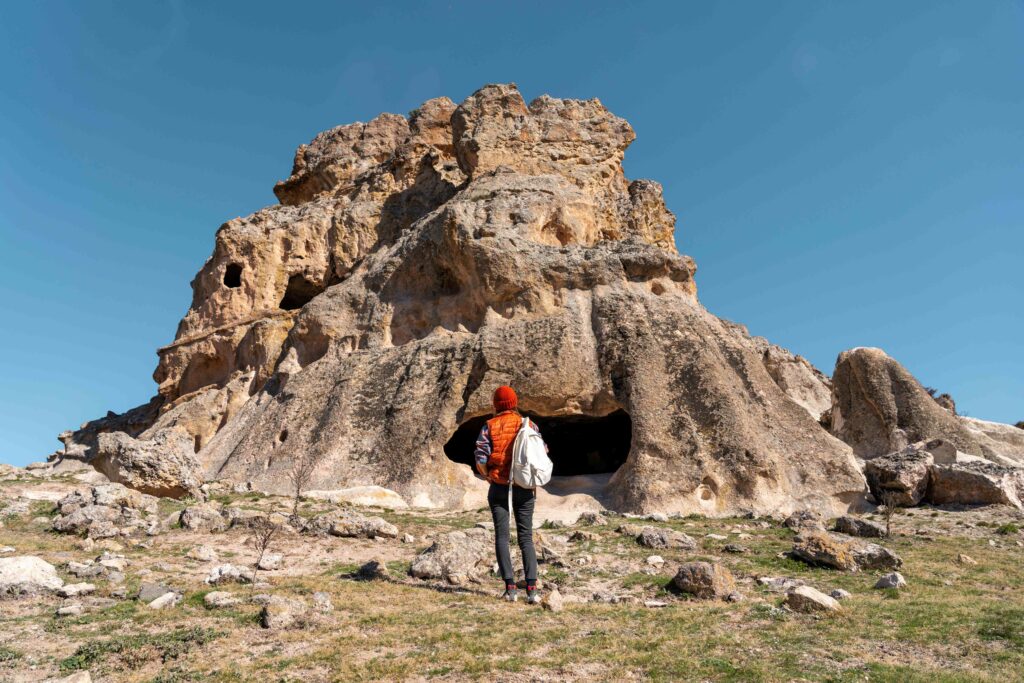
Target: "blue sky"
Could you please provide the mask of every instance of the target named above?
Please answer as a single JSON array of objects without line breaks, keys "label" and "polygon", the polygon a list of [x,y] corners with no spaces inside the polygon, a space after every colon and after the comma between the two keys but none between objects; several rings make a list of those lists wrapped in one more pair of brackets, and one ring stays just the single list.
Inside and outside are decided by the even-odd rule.
[{"label": "blue sky", "polygon": [[549,2],[538,3],[452,2],[380,3],[21,2],[0,4],[0,321],[0,462],[27,463],[57,449],[56,433],[95,417],[144,403],[154,392],[155,348],[169,342],[190,301],[189,281],[210,253],[219,224],[275,202],[271,186],[289,173],[294,148],[323,129],[390,111],[406,113],[426,99],[445,94],[458,102],[486,82],[517,82],[525,96],[596,97],[631,122],[638,135],[625,160],[628,176],[658,179],[678,220],[677,244],[697,260],[700,296],[707,308],[807,357],[829,373],[840,350],[861,345],[882,346],[926,384],[952,393],[963,413],[1009,422],[1024,419],[1024,5],[1020,2]]}]

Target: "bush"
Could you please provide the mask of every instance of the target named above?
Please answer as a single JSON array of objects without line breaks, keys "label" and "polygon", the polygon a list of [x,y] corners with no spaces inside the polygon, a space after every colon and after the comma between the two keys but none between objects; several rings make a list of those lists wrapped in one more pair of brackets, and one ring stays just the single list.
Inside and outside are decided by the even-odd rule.
[{"label": "bush", "polygon": [[996,533],[1002,535],[1009,535],[1019,533],[1020,527],[1013,523],[1007,523],[1000,526],[996,529]]}]

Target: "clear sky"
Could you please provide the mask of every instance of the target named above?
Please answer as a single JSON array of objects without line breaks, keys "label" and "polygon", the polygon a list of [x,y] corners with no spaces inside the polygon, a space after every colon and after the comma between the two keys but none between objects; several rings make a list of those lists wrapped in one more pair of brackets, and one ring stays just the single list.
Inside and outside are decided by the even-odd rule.
[{"label": "clear sky", "polygon": [[211,251],[219,224],[275,202],[272,185],[289,174],[294,149],[321,130],[388,111],[406,113],[428,98],[445,95],[458,102],[486,82],[517,82],[525,96],[594,97],[631,122],[638,136],[625,158],[628,176],[658,179],[677,218],[677,244],[697,260],[700,297],[709,309],[807,357],[829,374],[840,350],[861,345],[881,346],[927,384],[952,393],[960,409],[972,416],[1015,422],[1024,414],[1024,3],[996,0],[955,2],[522,2],[124,2],[4,2],[0,12],[0,460],[24,465],[57,449],[56,433],[113,410],[120,412],[154,395],[155,348],[169,342],[190,302],[189,282]]}]

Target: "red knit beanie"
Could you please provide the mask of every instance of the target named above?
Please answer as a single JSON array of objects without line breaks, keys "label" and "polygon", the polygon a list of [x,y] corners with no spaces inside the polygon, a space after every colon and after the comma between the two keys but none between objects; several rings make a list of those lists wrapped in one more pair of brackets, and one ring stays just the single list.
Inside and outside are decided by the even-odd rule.
[{"label": "red knit beanie", "polygon": [[502,412],[516,409],[518,402],[518,398],[514,390],[509,386],[499,386],[495,391],[493,397],[493,404],[496,412]]}]

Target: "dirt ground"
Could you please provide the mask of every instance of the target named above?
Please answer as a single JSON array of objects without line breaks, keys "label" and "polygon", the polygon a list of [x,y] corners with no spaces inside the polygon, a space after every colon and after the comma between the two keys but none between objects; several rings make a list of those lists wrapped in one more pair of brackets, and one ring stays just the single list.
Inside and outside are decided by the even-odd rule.
[{"label": "dirt ground", "polygon": [[[606,526],[548,524],[538,531],[540,544],[555,551],[540,567],[545,591],[556,587],[566,603],[561,611],[499,601],[500,581],[491,574],[462,586],[410,578],[407,567],[441,533],[490,521],[487,510],[450,513],[361,509],[360,513],[380,516],[399,527],[399,538],[365,539],[312,536],[282,529],[271,541],[269,552],[283,555],[280,569],[259,572],[256,585],[210,586],[203,582],[213,566],[227,562],[247,568],[256,560],[250,531],[239,527],[216,533],[190,531],[174,526],[157,535],[94,541],[50,530],[56,499],[89,486],[67,475],[56,479],[29,478],[0,482],[0,509],[8,508],[0,532],[0,557],[35,555],[53,564],[66,582],[94,582],[96,592],[73,600],[84,608],[79,616],[57,616],[57,609],[71,601],[52,595],[0,600],[0,680],[39,681],[88,670],[93,681],[183,681],[484,680],[517,681],[670,680],[999,681],[1024,680],[1024,538],[1021,512],[1003,507],[945,510],[922,507],[898,512],[891,537],[880,541],[901,556],[908,588],[898,591],[872,588],[882,571],[850,573],[808,566],[787,556],[794,534],[776,519],[672,519],[660,522],[609,515]],[[719,562],[735,574],[742,599],[737,602],[701,601],[677,592],[669,585],[680,563],[695,560]],[[797,578],[826,593],[839,587],[852,593],[837,613],[809,615],[781,609],[784,595],[758,583],[764,576]],[[333,609],[310,612],[289,628],[262,628],[260,596],[288,597],[312,606],[315,592],[326,594]],[[646,548],[615,529],[626,522],[680,530],[698,541],[696,550]],[[105,551],[125,556],[124,581],[72,577],[67,563],[91,561]],[[217,495],[219,503],[251,510],[288,513],[289,500],[247,493]],[[158,611],[133,598],[143,582],[160,582],[182,593],[181,603]],[[373,558],[388,566],[389,580],[358,580],[358,568]],[[203,597],[212,590],[232,592],[241,602],[229,607],[207,608]],[[329,503],[305,502],[299,511],[306,518],[338,508]],[[188,501],[162,501],[160,514],[171,520]],[[214,551],[217,561],[192,560],[188,553],[202,545]],[[650,555],[662,556],[664,564],[649,563]],[[739,545],[744,552],[727,552],[726,545]],[[956,559],[966,553],[976,564]]]}]

